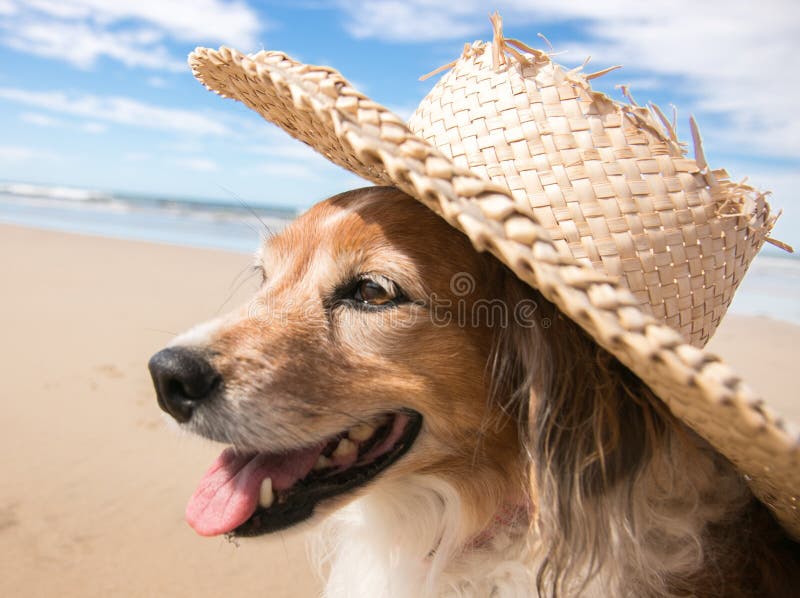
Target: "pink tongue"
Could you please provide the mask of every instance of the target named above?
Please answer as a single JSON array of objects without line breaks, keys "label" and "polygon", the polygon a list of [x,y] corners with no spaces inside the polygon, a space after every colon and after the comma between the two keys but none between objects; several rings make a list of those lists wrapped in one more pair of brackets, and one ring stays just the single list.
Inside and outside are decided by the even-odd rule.
[{"label": "pink tongue", "polygon": [[250,518],[258,506],[261,483],[267,477],[272,478],[273,490],[285,490],[309,473],[321,452],[323,445],[286,454],[259,454],[239,455],[230,447],[220,455],[201,480],[186,508],[186,518],[191,527],[200,535],[211,536],[230,532]]}]

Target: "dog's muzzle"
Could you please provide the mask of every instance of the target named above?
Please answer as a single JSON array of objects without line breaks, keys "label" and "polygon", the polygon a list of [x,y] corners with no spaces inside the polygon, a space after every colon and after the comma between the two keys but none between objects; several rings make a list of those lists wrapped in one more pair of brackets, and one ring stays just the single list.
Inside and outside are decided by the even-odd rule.
[{"label": "dog's muzzle", "polygon": [[151,358],[148,365],[155,387],[159,406],[181,424],[189,421],[195,408],[201,403],[208,400],[221,382],[221,377],[203,355],[196,350],[188,347],[170,347],[160,351]]}]

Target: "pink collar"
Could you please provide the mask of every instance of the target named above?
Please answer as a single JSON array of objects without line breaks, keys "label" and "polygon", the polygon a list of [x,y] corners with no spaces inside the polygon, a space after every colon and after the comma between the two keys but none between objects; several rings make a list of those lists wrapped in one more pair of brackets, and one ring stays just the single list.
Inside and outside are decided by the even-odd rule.
[{"label": "pink collar", "polygon": [[471,539],[465,547],[469,550],[481,549],[488,546],[491,542],[499,533],[513,529],[522,527],[526,528],[530,525],[533,509],[529,501],[523,504],[519,503],[514,504],[510,503],[505,503],[495,515],[490,525]]}]

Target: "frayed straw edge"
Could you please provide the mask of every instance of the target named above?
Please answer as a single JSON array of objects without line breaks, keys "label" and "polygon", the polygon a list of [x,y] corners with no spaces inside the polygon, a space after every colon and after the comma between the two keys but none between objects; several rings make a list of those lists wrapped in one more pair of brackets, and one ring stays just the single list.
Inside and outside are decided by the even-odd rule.
[{"label": "frayed straw edge", "polygon": [[[591,89],[589,81],[622,68],[622,65],[616,65],[593,73],[585,74],[580,73],[588,64],[592,57],[588,57],[582,65],[565,73],[571,80],[593,96],[616,104],[642,124],[655,131],[665,141],[674,143],[680,154],[686,156],[686,145],[677,138],[677,109],[673,105],[673,119],[669,120],[657,104],[649,103],[646,109],[637,103],[630,90],[630,86],[625,84],[617,86],[628,101],[628,105],[618,103],[604,94]],[[717,215],[724,218],[737,217],[747,217],[748,207],[753,201],[747,192],[756,192],[760,198],[769,193],[761,193],[746,184],[736,184],[728,180],[721,180],[709,169],[699,128],[694,117],[690,116],[689,122],[694,150],[694,160],[711,187],[717,187],[721,184],[736,186],[741,192],[725,200],[717,209]],[[523,66],[529,65],[531,60],[522,53],[527,52],[536,60],[545,59],[549,61],[554,52],[548,53],[532,48],[519,40],[504,37],[502,29],[502,18],[496,10],[489,17],[493,30],[492,56],[493,68],[496,70],[509,64],[509,58],[514,59]],[[487,46],[477,43],[465,44],[461,57],[420,77],[420,82],[452,68],[463,58],[469,58],[482,54]],[[793,247],[772,237],[765,237],[764,241],[793,254]],[[553,50],[553,46],[541,32],[538,36]],[[770,219],[770,229],[782,212],[779,212]],[[724,213],[726,208],[731,209],[730,213]]]}]

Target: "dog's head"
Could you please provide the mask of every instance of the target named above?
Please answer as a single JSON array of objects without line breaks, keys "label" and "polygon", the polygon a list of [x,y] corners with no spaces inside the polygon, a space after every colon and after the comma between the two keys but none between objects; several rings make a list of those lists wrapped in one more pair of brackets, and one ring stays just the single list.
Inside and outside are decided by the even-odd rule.
[{"label": "dog's head", "polygon": [[490,517],[500,502],[524,487],[517,423],[525,417],[524,409],[509,400],[516,384],[514,366],[497,350],[504,328],[531,325],[536,303],[510,300],[520,285],[494,258],[476,253],[467,239],[419,203],[395,189],[376,187],[346,193],[321,202],[263,245],[255,264],[264,281],[254,298],[239,310],[186,332],[149,362],[161,407],[189,431],[230,445],[204,478],[187,508],[187,518],[199,533],[253,535],[282,529],[336,508],[383,480],[416,473],[441,475],[458,488],[479,519]]}]

